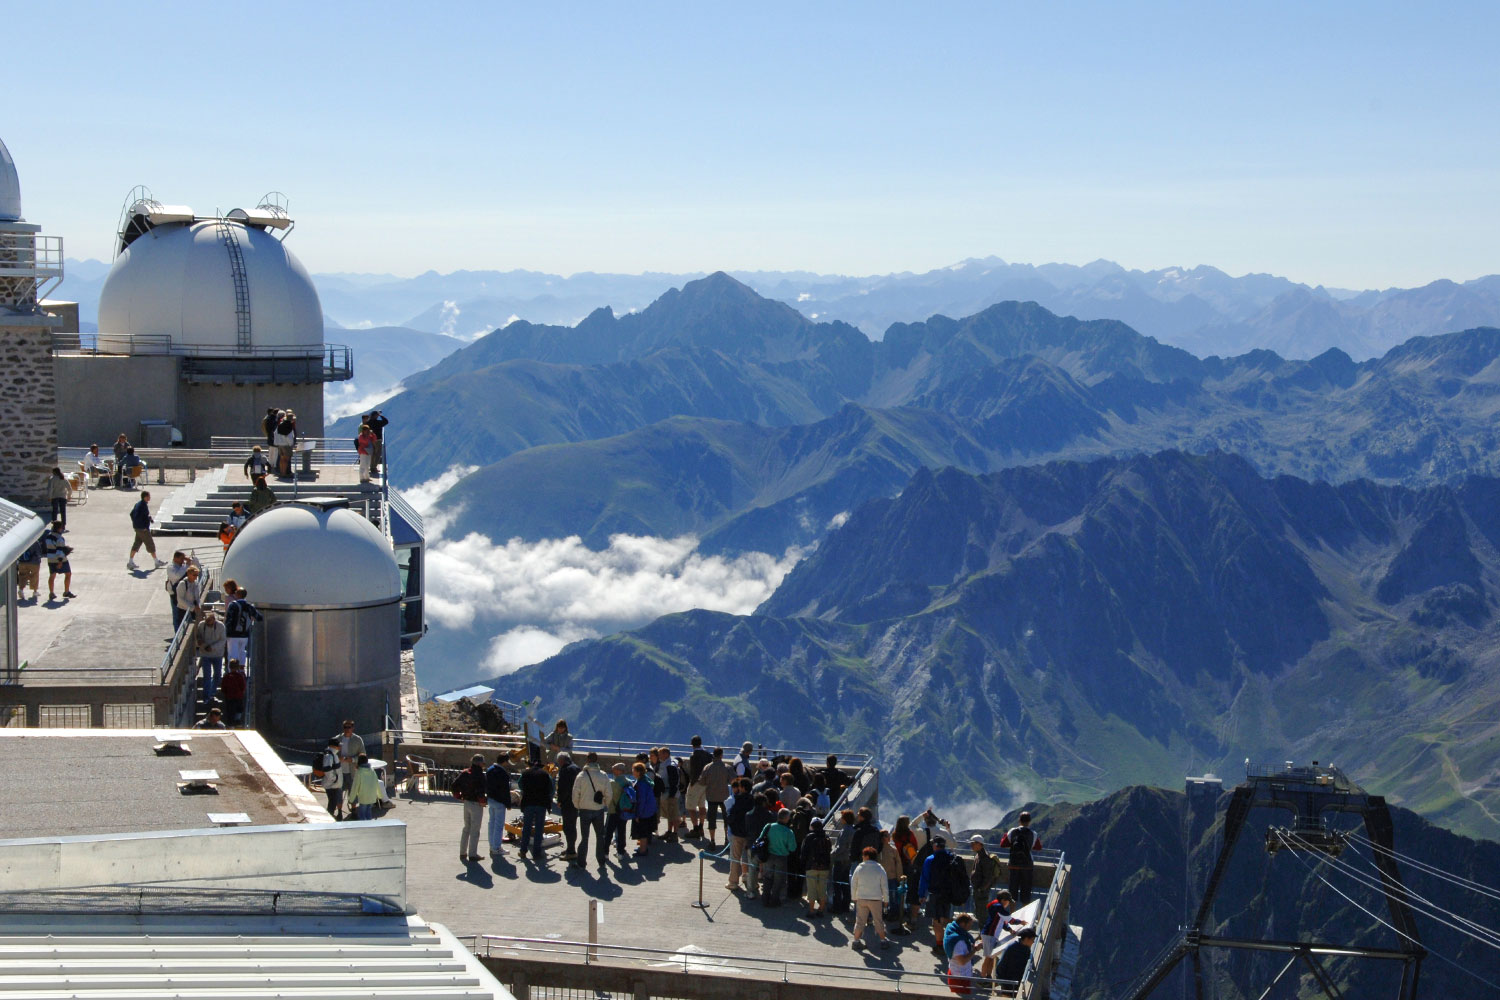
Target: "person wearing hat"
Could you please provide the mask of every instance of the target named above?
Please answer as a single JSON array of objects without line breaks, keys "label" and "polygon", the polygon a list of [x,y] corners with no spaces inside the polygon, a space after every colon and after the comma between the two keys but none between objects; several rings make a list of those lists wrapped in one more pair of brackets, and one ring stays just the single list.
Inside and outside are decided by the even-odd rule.
[{"label": "person wearing hat", "polygon": [[1006,889],[1000,889],[986,906],[984,920],[981,926],[981,941],[983,956],[981,972],[982,977],[988,979],[991,975],[999,949],[998,942],[1011,933],[1013,925],[1020,926],[1021,922],[1012,917],[1014,907],[1010,892]]},{"label": "person wearing hat", "polygon": [[221,711],[217,706],[209,709],[207,716],[196,723],[193,728],[198,729],[208,729],[223,730],[228,727],[223,723],[221,716]]},{"label": "person wearing hat", "polygon": [[832,841],[824,829],[824,820],[820,817],[813,817],[810,822],[809,829],[801,847],[801,859],[804,870],[807,916],[811,919],[826,915],[828,903],[828,882],[831,869]]},{"label": "person wearing hat", "polygon": [[983,914],[990,900],[993,886],[1001,880],[1002,871],[998,857],[987,851],[983,836],[976,833],[969,838],[970,848],[974,855],[974,863],[971,875],[973,906],[973,913]]},{"label": "person wearing hat", "polygon": [[1001,953],[995,975],[1001,983],[1018,984],[1025,973],[1037,935],[1036,929],[1032,926],[1027,926],[1020,929],[1015,940],[1005,947]]}]

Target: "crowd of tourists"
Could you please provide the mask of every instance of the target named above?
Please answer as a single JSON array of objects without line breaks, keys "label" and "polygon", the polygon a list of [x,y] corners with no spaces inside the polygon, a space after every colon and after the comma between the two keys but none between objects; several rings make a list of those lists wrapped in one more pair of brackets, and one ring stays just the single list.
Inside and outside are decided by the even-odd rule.
[{"label": "crowd of tourists", "polygon": [[559,860],[585,870],[591,855],[600,877],[608,877],[611,848],[620,866],[649,857],[658,842],[698,841],[708,861],[728,861],[727,889],[768,906],[799,905],[811,922],[854,911],[851,948],[862,951],[867,928],[880,948],[892,947],[891,936],[931,931],[933,953],[944,961],[951,989],[968,993],[976,976],[1014,983],[1025,973],[1036,931],[1016,914],[1032,900],[1035,851],[1043,847],[1025,811],[998,842],[1006,863],[989,851],[983,835],[971,835],[969,859],[951,849],[952,827],[930,808],[914,818],[903,814],[888,828],[880,827],[870,807],[834,810],[852,779],[830,754],[822,767],[810,767],[794,756],[759,756],[747,741],[732,758],[694,736],[686,756],[662,746],[604,766],[596,752],[576,753],[564,720],[542,742],[530,744],[527,764],[514,774],[508,753],[490,762],[478,753],[454,779],[451,791],[465,809],[458,858],[468,865],[489,858],[506,856],[506,811],[517,806],[521,815],[516,857],[545,865],[548,834],[554,834]]}]

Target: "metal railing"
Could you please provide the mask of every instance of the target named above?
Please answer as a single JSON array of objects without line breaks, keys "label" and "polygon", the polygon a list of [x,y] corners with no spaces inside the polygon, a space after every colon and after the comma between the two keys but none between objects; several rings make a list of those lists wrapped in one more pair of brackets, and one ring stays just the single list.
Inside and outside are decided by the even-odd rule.
[{"label": "metal railing", "polygon": [[[1029,997],[1040,976],[1051,976],[1051,969],[1044,969],[1048,952],[1053,943],[1055,931],[1052,925],[1057,918],[1066,884],[1065,853],[1057,850],[1053,863],[1054,872],[1035,923],[1037,935],[1031,950],[1031,959],[1022,978],[1021,996]],[[1033,852],[1034,859],[1038,861],[1041,851]]]},{"label": "metal railing", "polygon": [[[299,439],[292,461],[297,462],[305,452],[310,452],[312,465],[357,465],[358,454],[351,441],[331,438],[304,438]],[[216,436],[211,436],[209,452],[217,462],[243,463],[257,445],[274,461],[263,436]]]},{"label": "metal railing", "polygon": [[[902,993],[934,991],[951,994],[945,973],[897,969],[865,968],[747,955],[732,955],[695,951],[683,951],[552,939],[483,934],[475,934],[472,951],[485,957],[495,957],[495,950],[519,951],[528,956],[556,955],[584,965],[642,965],[692,975],[719,972],[729,975],[760,974],[760,978],[777,975],[781,982],[808,980],[830,982],[850,989],[878,984]],[[1017,982],[984,979],[976,975],[970,978],[970,984],[982,992],[986,987],[1012,994],[1021,984]]]},{"label": "metal railing", "polygon": [[24,233],[7,233],[0,237],[0,278],[20,277],[25,278],[61,278],[64,272],[63,237]]},{"label": "metal railing", "polygon": [[170,356],[184,359],[181,375],[185,378],[223,378],[241,382],[282,381],[344,381],[353,377],[352,350],[346,345],[328,343],[298,347],[251,346],[242,348],[230,345],[182,343],[165,334],[122,334],[102,333],[53,333],[52,353],[63,355]]}]

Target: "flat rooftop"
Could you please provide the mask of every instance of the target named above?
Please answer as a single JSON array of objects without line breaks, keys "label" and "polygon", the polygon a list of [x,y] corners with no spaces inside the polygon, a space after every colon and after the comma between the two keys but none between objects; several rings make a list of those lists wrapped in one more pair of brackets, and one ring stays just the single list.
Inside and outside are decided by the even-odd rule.
[{"label": "flat rooftop", "polygon": [[[6,761],[7,779],[0,783],[0,840],[213,828],[209,813],[245,813],[252,825],[331,822],[331,818],[256,732],[192,730],[191,756],[158,756],[152,749],[169,732],[164,730],[0,729],[0,758]],[[216,770],[216,794],[188,794],[179,789],[180,771]]]}]

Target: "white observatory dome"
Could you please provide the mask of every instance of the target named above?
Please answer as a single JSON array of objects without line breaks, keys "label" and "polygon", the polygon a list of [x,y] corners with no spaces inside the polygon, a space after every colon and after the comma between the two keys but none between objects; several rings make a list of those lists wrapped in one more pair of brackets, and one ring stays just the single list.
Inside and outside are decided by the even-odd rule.
[{"label": "white observatory dome", "polygon": [[107,335],[169,335],[175,345],[195,345],[233,352],[239,343],[239,316],[231,250],[222,239],[221,224],[237,242],[247,285],[251,344],[256,348],[303,348],[310,354],[321,353],[324,332],[320,300],[306,268],[280,241],[259,227],[210,220],[159,225],[133,240],[117,257],[101,290],[98,309],[100,333]]},{"label": "white observatory dome", "polygon": [[368,519],[345,507],[323,509],[314,504],[289,503],[277,506],[252,519],[232,544],[223,561],[220,580],[233,579],[249,591],[251,603],[259,607],[335,609],[392,603],[402,597],[401,583],[394,552],[383,534]]},{"label": "white observatory dome", "polygon": [[23,217],[21,195],[18,174],[13,160],[3,141],[0,141],[0,222],[8,222],[21,221]]}]

